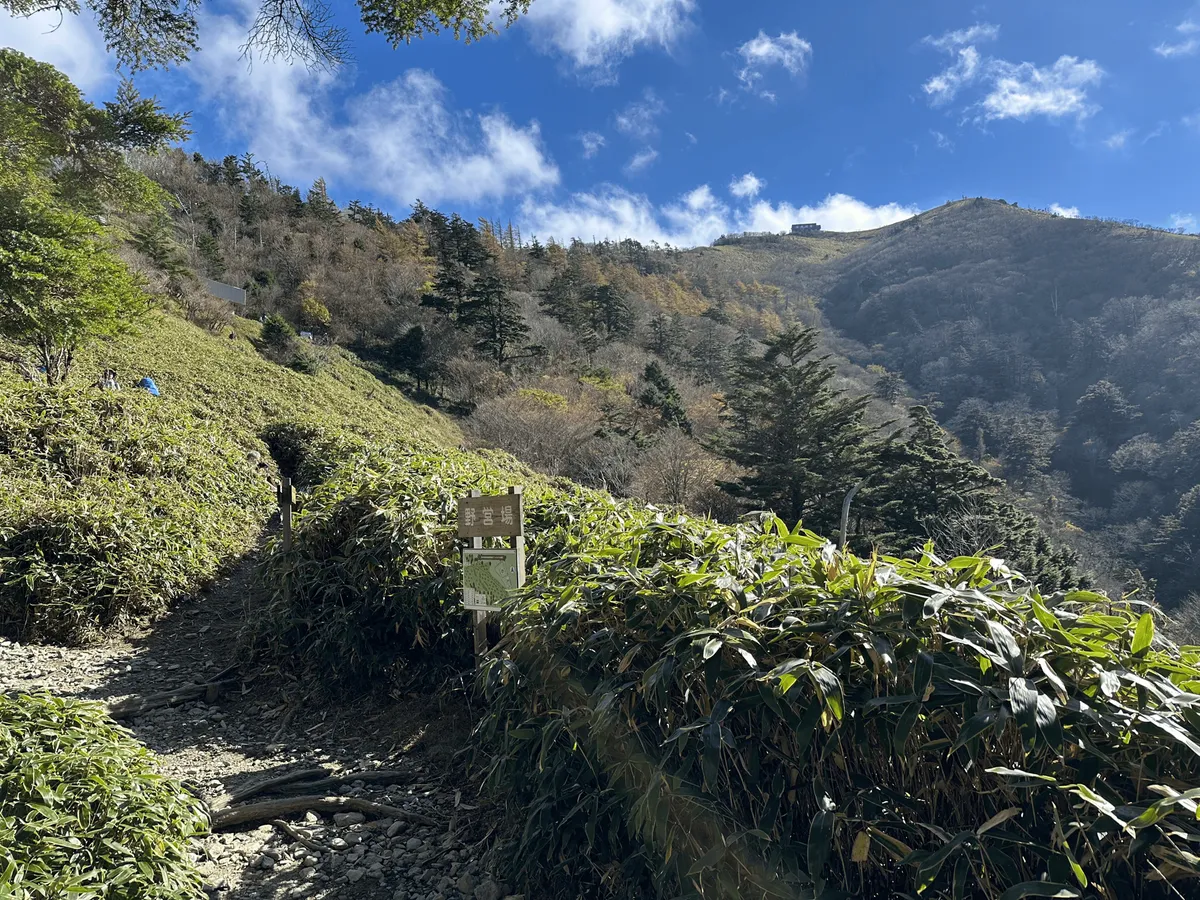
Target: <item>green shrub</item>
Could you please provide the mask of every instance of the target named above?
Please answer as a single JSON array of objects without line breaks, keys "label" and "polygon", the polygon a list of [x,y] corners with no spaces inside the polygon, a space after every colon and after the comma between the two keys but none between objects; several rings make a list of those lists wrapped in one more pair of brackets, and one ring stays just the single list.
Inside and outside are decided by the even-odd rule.
[{"label": "green shrub", "polygon": [[[426,451],[401,448],[374,449],[338,431],[292,425],[274,429],[267,441],[285,448],[302,484],[315,485],[296,520],[292,551],[285,553],[277,541],[264,562],[260,579],[265,595],[258,599],[245,636],[250,647],[278,662],[296,668],[332,689],[350,689],[387,680],[410,665],[466,668],[472,663],[470,620],[461,606],[461,578],[455,520],[457,499],[475,488],[498,493],[517,483],[526,486],[527,521],[539,522],[552,506],[571,497],[503,454],[492,454],[493,461],[461,451]],[[540,545],[532,541],[529,550],[531,563],[538,558]]]},{"label": "green shrub", "polygon": [[283,351],[291,348],[297,336],[296,332],[289,322],[279,313],[272,313],[265,321],[262,326],[261,339],[266,346],[278,351]]},{"label": "green shrub", "polygon": [[200,803],[174,782],[157,774],[154,757],[125,731],[111,724],[100,705],[40,695],[0,697],[0,896],[14,900],[56,900],[67,897],[113,900],[186,900],[203,897],[199,876],[189,859],[189,839],[207,831],[207,820]]},{"label": "green shrub", "polygon": [[289,368],[306,375],[315,375],[324,368],[325,360],[317,350],[305,343],[298,343],[294,346],[289,360],[287,364]]},{"label": "green shrub", "polygon": [[1200,650],[1155,638],[1152,613],[1084,591],[1044,596],[997,560],[858,558],[770,517],[726,527],[698,517],[666,517],[661,511],[536,478],[501,454],[432,453],[340,443],[328,432],[295,441],[323,459],[329,478],[311,493],[290,554],[275,550],[265,564],[266,602],[253,624],[256,646],[332,688],[362,687],[412,665],[470,666],[469,625],[461,607],[454,501],[472,488],[495,493],[515,482],[526,485],[530,580],[504,614],[504,639],[478,673],[484,702],[476,761],[489,788],[506,802],[513,827],[504,857],[513,879],[538,896],[875,897],[1127,897],[1187,896],[1200,872],[1195,812],[1200,793]]},{"label": "green shrub", "polygon": [[177,405],[132,391],[116,393],[65,388],[51,389],[0,381],[0,629],[26,640],[79,642],[111,624],[162,612],[171,600],[197,587],[250,547],[274,505],[270,485],[248,458],[248,450],[210,423],[198,422]]},{"label": "green shrub", "polygon": [[563,551],[543,562],[505,618],[506,638],[479,675],[488,699],[477,735],[496,748],[488,763],[488,784],[506,797],[519,828],[505,856],[528,888],[562,896],[609,892],[717,897],[1082,897],[1190,897],[1198,874],[1196,811],[1200,780],[1200,648],[1177,648],[1153,637],[1152,615],[1086,591],[1045,597],[991,560],[859,560],[804,532],[789,533],[779,520],[730,528],[697,519],[662,520],[650,510],[633,517],[602,506],[542,538]]}]

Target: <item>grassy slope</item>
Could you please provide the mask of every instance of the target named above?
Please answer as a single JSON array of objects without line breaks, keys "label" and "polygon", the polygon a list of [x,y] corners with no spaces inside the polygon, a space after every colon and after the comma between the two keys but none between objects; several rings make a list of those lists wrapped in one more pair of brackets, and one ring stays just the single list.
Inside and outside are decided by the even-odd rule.
[{"label": "grassy slope", "polygon": [[439,444],[459,443],[459,429],[441,414],[408,400],[400,391],[379,381],[348,352],[331,348],[329,364],[316,376],[304,375],[268,361],[259,354],[250,341],[260,330],[256,321],[236,320],[234,339],[214,336],[177,318],[161,314],[151,321],[140,335],[97,347],[79,356],[75,378],[89,381],[107,366],[115,368],[123,385],[135,384],[145,373],[154,377],[166,404],[181,404],[192,415],[238,432],[243,437],[275,421],[320,420],[369,435]]},{"label": "grassy slope", "polygon": [[[195,589],[254,545],[273,508],[270,459],[263,432],[277,424],[336,426],[380,442],[435,450],[459,442],[459,431],[438,413],[408,401],[399,391],[378,381],[347,352],[329,349],[327,366],[316,376],[303,375],[263,359],[250,342],[258,323],[238,322],[235,335],[216,337],[176,318],[156,315],[139,334],[80,353],[70,383],[56,389],[27,385],[10,371],[0,371],[0,631],[25,639],[78,643],[115,624],[157,616],[176,597]],[[127,389],[109,394],[87,386],[103,368],[112,366]],[[130,387],[146,374],[153,376],[163,394],[158,400]]]}]

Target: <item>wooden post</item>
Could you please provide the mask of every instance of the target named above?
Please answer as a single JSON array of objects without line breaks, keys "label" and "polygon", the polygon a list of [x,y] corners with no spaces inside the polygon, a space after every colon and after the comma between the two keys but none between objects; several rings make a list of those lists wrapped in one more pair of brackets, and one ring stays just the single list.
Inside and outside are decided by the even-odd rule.
[{"label": "wooden post", "polygon": [[296,497],[291,478],[285,476],[282,480],[279,496],[279,501],[281,510],[282,544],[284,552],[290,551],[292,546],[293,512],[293,507]]},{"label": "wooden post", "polygon": [[[512,545],[517,554],[517,584],[518,588],[523,587],[525,583],[525,538],[523,533],[512,537]],[[523,493],[523,486],[515,486],[509,488],[508,493],[511,495],[519,495]],[[500,625],[497,625],[497,633],[496,638],[498,642],[500,636],[498,630]]]},{"label": "wooden post", "polygon": [[[488,613],[482,610],[475,610],[473,614],[474,622],[474,647],[477,660],[486,654],[488,648],[487,643],[487,623]],[[471,549],[483,549],[483,537],[471,537],[470,542]],[[482,497],[482,492],[476,488],[469,492],[472,497]]]}]

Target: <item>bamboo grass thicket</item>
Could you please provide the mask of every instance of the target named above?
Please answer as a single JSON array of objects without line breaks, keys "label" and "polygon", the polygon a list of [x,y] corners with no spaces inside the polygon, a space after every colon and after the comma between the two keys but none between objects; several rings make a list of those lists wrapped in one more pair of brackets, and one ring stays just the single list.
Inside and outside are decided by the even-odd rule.
[{"label": "bamboo grass thicket", "polygon": [[493,492],[522,479],[530,523],[530,577],[504,613],[504,639],[479,669],[478,687],[486,702],[476,728],[475,769],[510,812],[511,831],[504,852],[514,881],[540,896],[857,897],[1189,897],[1199,882],[1200,648],[1176,646],[1156,634],[1154,610],[1086,591],[1043,594],[998,559],[937,557],[931,546],[915,559],[859,558],[767,514],[728,526],[538,479],[506,456],[378,448],[349,451],[311,496],[289,555],[276,550],[266,564],[271,589],[256,637],[259,648],[294,658],[333,690],[351,689],[417,663],[469,667],[468,631],[459,596],[453,500],[472,486]]}]

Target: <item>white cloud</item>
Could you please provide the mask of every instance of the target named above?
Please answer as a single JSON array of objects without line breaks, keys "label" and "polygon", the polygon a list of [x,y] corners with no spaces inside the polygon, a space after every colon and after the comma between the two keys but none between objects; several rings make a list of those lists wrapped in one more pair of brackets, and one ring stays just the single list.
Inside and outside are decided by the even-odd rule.
[{"label": "white cloud", "polygon": [[1172,215],[1170,227],[1179,230],[1190,233],[1196,232],[1199,223],[1196,216],[1192,214],[1176,213]]},{"label": "white cloud", "polygon": [[1135,132],[1133,129],[1124,129],[1113,134],[1102,142],[1110,149],[1117,150],[1125,148],[1128,142],[1129,138],[1133,136]]},{"label": "white cloud", "polygon": [[975,47],[966,47],[955,50],[957,59],[953,65],[924,83],[923,88],[935,104],[945,103],[953,99],[962,87],[974,81],[979,75],[982,57]]},{"label": "white cloud", "polygon": [[999,26],[985,23],[980,23],[965,29],[950,31],[938,37],[926,36],[923,42],[948,52],[953,52],[961,48],[979,43],[998,39],[1000,32]]},{"label": "white cloud", "polygon": [[924,42],[954,56],[954,61],[945,69],[925,82],[922,87],[934,105],[944,104],[954,99],[965,86],[981,85],[987,93],[976,105],[979,120],[1011,119],[1026,120],[1034,116],[1058,119],[1068,116],[1083,118],[1095,112],[1097,107],[1088,100],[1088,89],[1099,83],[1106,74],[1097,62],[1064,55],[1050,67],[1039,67],[1030,62],[1015,63],[982,54],[976,44],[999,37],[999,28],[992,25],[976,25],[966,29],[947,33],[939,37],[927,36]]},{"label": "white cloud", "polygon": [[[738,47],[737,52],[742,58],[744,65],[738,72],[738,78],[746,88],[753,89],[764,76],[764,70],[776,66],[781,67],[794,77],[804,75],[812,56],[813,49],[810,43],[799,36],[797,32],[781,33],[774,39],[760,30],[757,36]],[[769,99],[775,99],[772,93]]]},{"label": "white cloud", "polygon": [[1183,35],[1185,39],[1174,43],[1164,42],[1154,48],[1154,52],[1165,58],[1172,58],[1193,55],[1200,49],[1200,38],[1187,36],[1200,33],[1200,23],[1192,19],[1186,19],[1177,26],[1175,30],[1178,34]]},{"label": "white cloud", "polygon": [[1037,115],[1056,118],[1072,115],[1082,118],[1094,112],[1096,107],[1088,102],[1087,88],[1098,83],[1104,76],[1104,70],[1092,60],[1081,60],[1072,56],[1062,56],[1051,68],[1040,68],[1030,63],[1015,64],[996,62],[996,76],[992,91],[983,101],[986,119],[1025,119]]},{"label": "white cloud", "polygon": [[645,148],[634,155],[629,161],[624,168],[625,173],[628,175],[636,174],[646,169],[656,161],[659,155],[658,150],[651,148]]},{"label": "white cloud", "polygon": [[1170,129],[1170,124],[1165,121],[1160,121],[1157,126],[1144,137],[1141,142],[1143,145],[1166,134]]},{"label": "white cloud", "polygon": [[1181,120],[1184,125],[1195,130],[1200,130],[1200,112],[1197,113],[1183,116]]},{"label": "white cloud", "polygon": [[846,194],[838,193],[829,195],[820,204],[795,207],[787,203],[773,205],[766,201],[759,201],[752,206],[748,218],[744,219],[745,230],[784,231],[796,222],[816,222],[828,231],[859,231],[875,229],[915,216],[921,211],[918,207],[891,203],[873,207]]},{"label": "white cloud", "polygon": [[739,178],[734,178],[731,182],[729,188],[730,193],[735,197],[744,198],[752,197],[756,196],[767,185],[765,181],[756,177],[753,173],[749,172]]},{"label": "white cloud", "polygon": [[1057,203],[1053,203],[1049,208],[1051,213],[1067,218],[1080,218],[1080,212],[1078,207],[1064,207]]},{"label": "white cloud", "polygon": [[11,47],[37,60],[51,64],[68,76],[74,84],[86,93],[100,91],[115,80],[115,61],[109,56],[99,31],[87,16],[47,11],[36,13],[28,17],[13,16],[4,9],[0,9],[0,45]]},{"label": "white cloud", "polygon": [[1165,58],[1172,58],[1180,56],[1187,56],[1195,54],[1200,48],[1200,39],[1194,38],[1190,38],[1186,40],[1172,44],[1164,42],[1155,47],[1154,52]]},{"label": "white cloud", "polygon": [[683,132],[692,146],[698,143],[698,140],[695,135],[690,132]]},{"label": "white cloud", "polygon": [[562,55],[583,75],[600,82],[614,81],[617,65],[641,46],[656,46],[669,50],[691,26],[691,16],[696,6],[695,0],[536,0],[523,20],[532,32],[534,42],[545,51]]},{"label": "white cloud", "polygon": [[947,150],[953,152],[954,148],[954,142],[943,133],[936,130],[931,130],[930,135],[934,138],[936,145],[939,149]]},{"label": "white cloud", "polygon": [[342,179],[400,203],[455,201],[472,202],[550,188],[559,182],[559,170],[544,150],[537,121],[519,127],[500,112],[481,114],[454,110],[444,85],[430,72],[412,68],[399,77],[339,103],[333,99],[339,76],[277,61],[258,60],[251,71],[239,55],[246,31],[246,24],[224,16],[202,18],[202,49],[185,69],[207,101],[219,110],[220,122],[281,177],[302,185],[324,175],[335,189]]},{"label": "white cloud", "polygon": [[627,105],[616,117],[615,123],[618,130],[632,138],[643,140],[657,132],[657,118],[666,111],[666,105],[655,93],[652,89],[648,88],[643,92],[643,100],[634,101]]},{"label": "white cloud", "polygon": [[792,223],[813,221],[834,232],[878,228],[917,214],[919,208],[891,203],[876,208],[844,194],[832,194],[816,205],[797,206],[759,201],[736,209],[717,199],[706,184],[659,208],[643,194],[636,194],[619,186],[605,185],[593,191],[573,194],[564,203],[529,199],[521,207],[522,229],[566,242],[573,238],[619,239],[631,237],[644,242],[656,241],[682,247],[708,244],[722,234],[746,231],[787,231]]},{"label": "white cloud", "polygon": [[601,133],[590,131],[578,136],[583,148],[583,155],[585,159],[595,156],[606,144],[606,139]]}]

